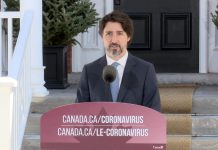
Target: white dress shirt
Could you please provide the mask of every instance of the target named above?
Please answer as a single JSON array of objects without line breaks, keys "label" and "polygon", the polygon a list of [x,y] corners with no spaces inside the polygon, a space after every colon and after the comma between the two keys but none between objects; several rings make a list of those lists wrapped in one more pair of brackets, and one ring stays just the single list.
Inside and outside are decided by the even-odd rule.
[{"label": "white dress shirt", "polygon": [[120,64],[117,68],[119,79],[119,87],[120,87],[122,79],[125,66],[127,61],[128,55],[128,51],[126,51],[125,55],[117,61],[114,60],[110,58],[110,57],[106,55],[107,65],[111,65],[112,63],[117,62]]}]

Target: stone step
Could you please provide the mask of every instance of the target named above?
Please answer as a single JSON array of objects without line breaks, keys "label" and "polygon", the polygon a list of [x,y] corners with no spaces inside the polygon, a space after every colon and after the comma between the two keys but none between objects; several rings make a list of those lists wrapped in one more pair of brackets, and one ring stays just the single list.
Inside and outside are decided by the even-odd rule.
[{"label": "stone step", "polygon": [[44,113],[52,109],[63,105],[75,103],[76,97],[76,86],[78,85],[70,85],[68,88],[64,89],[49,89],[49,95],[44,97],[37,97],[33,98],[30,109],[31,114],[32,113]]},{"label": "stone step", "polygon": [[199,86],[196,90],[193,97],[193,104],[192,113],[197,114],[218,114],[218,86]]},{"label": "stone step", "polygon": [[191,114],[166,114],[165,117],[166,115],[167,123],[167,134],[170,135],[192,135],[192,118]]},{"label": "stone step", "polygon": [[21,150],[40,150],[40,136],[38,135],[24,135],[24,137]]},{"label": "stone step", "polygon": [[[218,85],[218,74],[216,73],[205,74],[195,73],[157,73],[157,77],[159,85],[160,84],[189,84],[206,85]],[[80,72],[78,73],[72,73],[68,74],[68,82],[72,84],[78,84],[79,82],[81,73]]]},{"label": "stone step", "polygon": [[158,73],[157,75],[158,83],[161,84],[188,84],[205,85],[218,85],[218,74],[216,73],[205,74],[197,73]]},{"label": "stone step", "polygon": [[198,116],[193,116],[192,119],[192,135],[195,136],[201,136],[205,135],[209,136],[211,135],[218,136],[218,115],[196,115]]},{"label": "stone step", "polygon": [[40,133],[40,121],[42,114],[36,114],[30,113],[32,114],[29,114],[26,127],[25,132],[26,135],[30,135],[34,134],[35,135],[39,135]]},{"label": "stone step", "polygon": [[190,84],[168,84],[166,85],[160,85],[159,88],[161,103],[161,109],[163,113],[170,113],[174,114],[174,113],[178,114],[179,113],[184,114],[188,114],[192,113],[192,101],[195,89],[196,89],[196,85]]},{"label": "stone step", "polygon": [[[206,136],[196,137],[184,136],[180,136],[174,135],[176,136],[168,136],[167,139],[167,150],[206,150],[217,150],[218,148],[218,136]],[[24,137],[23,144],[21,150],[39,150],[40,148],[40,136],[38,135],[25,135]]]},{"label": "stone step", "polygon": [[[171,86],[171,90],[167,90],[170,88],[168,87],[164,88],[164,86],[160,87],[160,94],[168,95],[168,97],[164,99],[162,99],[163,104],[162,102],[163,112],[166,113],[180,113],[185,114],[183,113],[198,114],[218,114],[218,86],[200,86],[196,87],[194,92],[192,96],[191,93],[193,89],[190,85],[187,89],[189,88],[191,90],[184,90],[185,87],[183,85],[179,88],[172,88]],[[50,94],[47,96],[43,98],[33,98],[33,100],[31,104],[30,112],[35,113],[42,113],[47,112],[47,111],[59,106],[68,104],[75,103],[76,97],[76,91],[77,85],[75,84],[73,85],[69,85],[71,86],[66,89],[51,89],[49,90]],[[175,94],[175,91],[177,91],[177,94]],[[175,98],[169,98],[173,96]],[[191,99],[189,98],[192,97]]]},{"label": "stone step", "polygon": [[[191,116],[190,114],[168,114],[166,115],[167,119],[167,134],[170,135],[183,135],[202,136],[206,136],[204,135],[211,136],[218,136],[218,115],[209,116],[207,115],[196,116],[196,115]],[[27,125],[25,133],[27,135],[35,134],[33,135],[39,135],[40,133],[39,128],[40,130],[40,119],[42,115],[40,114],[30,114],[28,118]]]},{"label": "stone step", "polygon": [[174,135],[172,136],[168,136],[167,139],[167,148],[165,149],[170,150],[190,150],[192,146],[192,137],[190,136],[180,136]]},{"label": "stone step", "polygon": [[218,137],[216,136],[205,136],[203,137],[192,137],[192,149],[190,150],[218,150]]}]

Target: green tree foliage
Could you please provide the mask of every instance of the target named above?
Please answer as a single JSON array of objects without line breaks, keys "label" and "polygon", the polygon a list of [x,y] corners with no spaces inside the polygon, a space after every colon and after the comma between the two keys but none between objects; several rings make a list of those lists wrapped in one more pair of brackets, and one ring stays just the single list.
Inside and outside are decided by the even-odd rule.
[{"label": "green tree foliage", "polygon": [[74,45],[78,43],[79,43],[74,37],[80,33],[86,32],[88,28],[95,25],[99,19],[98,17],[97,19],[98,14],[94,8],[94,4],[88,0],[43,0],[43,31],[44,45],[67,45],[71,44]]}]

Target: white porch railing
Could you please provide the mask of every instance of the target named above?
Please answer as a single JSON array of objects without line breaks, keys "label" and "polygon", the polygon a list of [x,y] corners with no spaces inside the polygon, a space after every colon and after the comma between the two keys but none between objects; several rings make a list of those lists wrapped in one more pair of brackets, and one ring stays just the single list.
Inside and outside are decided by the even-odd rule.
[{"label": "white porch railing", "polygon": [[[8,38],[12,37],[12,18],[21,18],[21,27],[15,48],[13,52],[12,39],[8,39],[8,65],[9,63],[8,72],[8,76],[0,77],[0,117],[1,121],[0,134],[0,149],[9,150],[20,150],[22,144],[26,123],[32,98],[31,81],[31,54],[30,56],[31,48],[30,44],[31,38],[31,29],[33,16],[33,12],[28,11],[22,16],[20,12],[0,12],[0,20],[4,18],[8,19]],[[0,36],[2,36],[2,30],[0,30]],[[0,43],[0,47],[2,48],[2,43]],[[2,38],[0,38],[0,41],[2,41]]]},{"label": "white porch railing", "polygon": [[[20,13],[16,12],[1,12],[0,17],[1,18],[0,21],[1,28],[0,29],[0,49],[1,47],[0,56],[1,65],[0,68],[0,76],[2,76],[1,73],[6,72],[8,73],[9,63],[10,62],[11,62],[12,55],[13,51],[13,20],[21,18]],[[3,26],[3,20],[4,18],[5,23],[7,23],[7,27],[4,27],[8,30],[6,32],[5,29],[1,26]],[[5,75],[4,73],[3,75]]]}]

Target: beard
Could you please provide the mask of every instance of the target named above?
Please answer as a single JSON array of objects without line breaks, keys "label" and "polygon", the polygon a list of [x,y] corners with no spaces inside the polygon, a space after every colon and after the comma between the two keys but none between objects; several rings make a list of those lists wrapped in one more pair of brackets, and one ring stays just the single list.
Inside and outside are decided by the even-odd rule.
[{"label": "beard", "polygon": [[113,43],[112,44],[111,43],[107,49],[108,54],[112,56],[113,57],[119,56],[123,51],[123,47],[122,49],[121,46],[119,44]]}]

